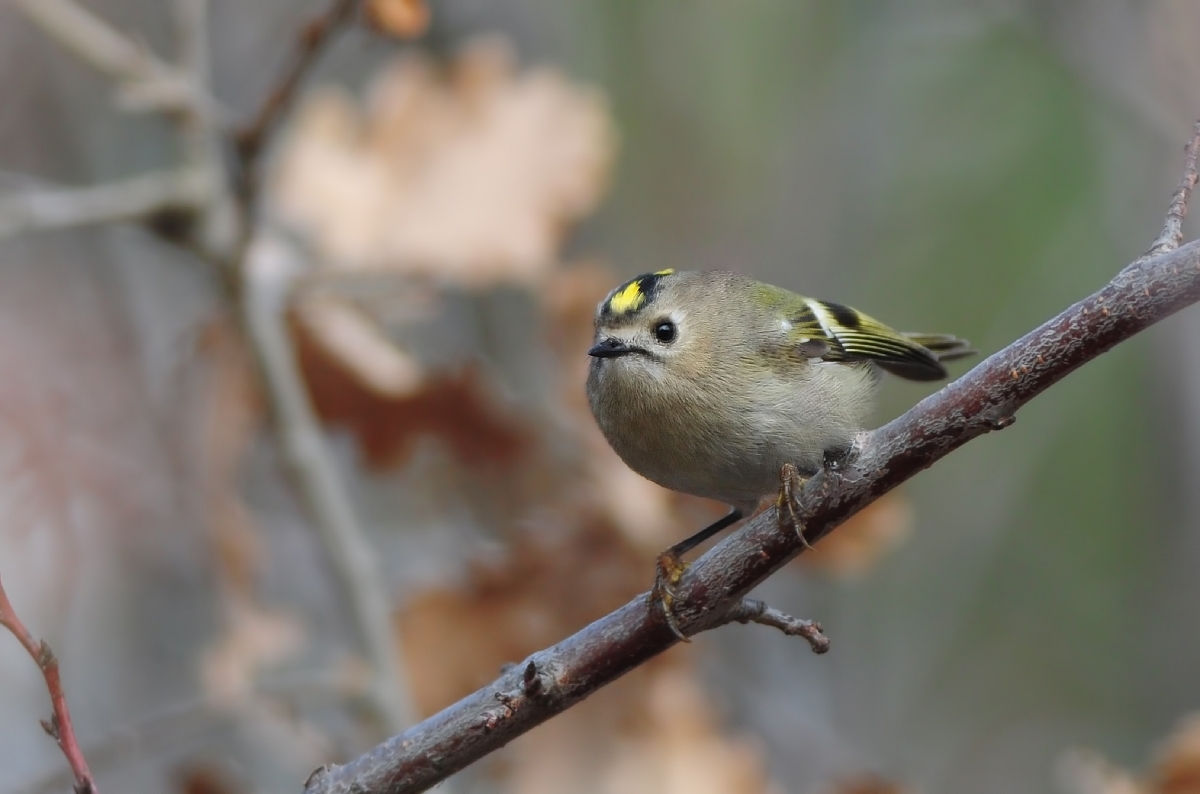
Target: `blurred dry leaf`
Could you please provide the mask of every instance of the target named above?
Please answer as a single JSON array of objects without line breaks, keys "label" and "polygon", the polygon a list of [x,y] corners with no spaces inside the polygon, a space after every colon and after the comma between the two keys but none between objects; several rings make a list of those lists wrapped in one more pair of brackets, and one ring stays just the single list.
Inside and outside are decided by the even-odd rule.
[{"label": "blurred dry leaf", "polygon": [[829,794],[914,794],[914,790],[882,779],[874,776],[865,776],[835,783],[829,790]]},{"label": "blurred dry leaf", "polygon": [[[560,533],[536,539],[530,534],[519,535],[503,559],[474,566],[470,580],[461,586],[427,591],[410,598],[397,617],[403,650],[421,713],[430,714],[494,679],[504,663],[516,661],[576,630],[646,588],[650,569],[612,524],[602,522],[573,526],[564,518]],[[562,791],[632,794],[764,794],[771,790],[760,751],[747,741],[725,735],[691,665],[691,656],[658,657],[609,687],[513,743],[503,765],[491,767],[505,790],[527,794],[555,794]],[[575,515],[596,515],[594,508]]]},{"label": "blurred dry leaf", "polygon": [[1056,765],[1055,776],[1060,789],[1071,794],[1153,794],[1153,790],[1143,787],[1126,771],[1112,764],[1100,754],[1088,749],[1078,748],[1065,752]]},{"label": "blurred dry leaf", "polygon": [[368,0],[365,7],[367,18],[375,29],[383,33],[402,39],[412,39],[423,35],[428,29],[431,19],[430,10],[425,0]]},{"label": "blurred dry leaf", "polygon": [[291,615],[263,608],[245,599],[229,600],[223,612],[227,627],[225,633],[204,654],[200,664],[203,689],[210,702],[217,706],[231,708],[243,705],[244,698],[253,692],[257,675],[262,670],[283,660],[301,645],[304,637],[303,625]]},{"label": "blurred dry leaf", "polygon": [[[456,373],[421,374],[415,362],[408,373],[399,365],[401,351],[386,352],[387,342],[381,340],[375,348],[347,355],[341,348],[330,349],[334,336],[326,315],[324,325],[313,323],[313,316],[291,316],[300,365],[317,413],[323,421],[349,429],[359,441],[367,464],[378,469],[403,463],[417,438],[432,437],[443,441],[460,462],[469,466],[509,463],[523,454],[531,443],[531,432],[514,413],[501,406],[474,369],[468,368]],[[381,384],[380,372],[390,371],[391,384]],[[347,333],[364,336],[368,333],[360,329]]]},{"label": "blurred dry leaf", "polygon": [[1200,794],[1200,713],[1186,715],[1158,753],[1151,775],[1152,790],[1156,794]]},{"label": "blurred dry leaf", "polygon": [[570,224],[591,212],[603,193],[613,156],[615,135],[601,95],[569,84],[557,71],[545,67],[518,71],[511,49],[499,39],[485,39],[464,50],[445,73],[419,54],[406,57],[379,74],[362,111],[342,91],[321,90],[297,112],[297,121],[283,149],[274,186],[274,201],[283,215],[308,233],[330,267],[416,271],[471,285],[536,278],[557,260],[559,245]]},{"label": "blurred dry leaf", "polygon": [[[699,516],[690,532],[697,531],[728,510],[718,507],[706,518],[706,507],[717,504],[673,492],[646,479],[629,469],[611,449],[603,450],[597,442],[593,447],[596,455],[591,459],[590,476],[598,498],[602,501],[608,513],[628,540],[636,544],[639,549],[657,551],[680,540],[690,534],[686,528],[687,516]],[[680,510],[685,503],[691,503],[692,510]]]},{"label": "blurred dry leaf", "polygon": [[352,305],[331,295],[318,294],[304,297],[293,303],[296,321],[303,325],[310,338],[330,356],[348,369],[357,383],[385,398],[401,398],[413,395],[424,385],[424,373],[421,365],[413,356],[402,350],[384,334],[378,323],[365,316]]},{"label": "blurred dry leaf", "polygon": [[502,559],[474,562],[469,581],[460,585],[418,593],[407,600],[398,616],[400,637],[419,710],[428,715],[494,679],[503,664],[516,661],[572,632],[618,606],[648,586],[652,565],[626,544],[611,525],[590,519],[598,512],[580,505],[573,518],[567,515],[546,519],[560,528],[543,536],[530,532],[516,534]]},{"label": "blurred dry leaf", "polygon": [[679,669],[666,669],[659,673],[651,683],[646,701],[649,725],[634,736],[619,742],[615,755],[597,790],[606,794],[756,794],[778,790],[767,777],[762,751],[749,741],[723,734],[713,708],[693,672]]},{"label": "blurred dry leaf", "polygon": [[813,549],[799,558],[801,564],[837,577],[851,578],[863,575],[873,568],[882,556],[907,538],[910,534],[913,521],[912,509],[908,501],[901,493],[893,491],[876,500],[816,544]]},{"label": "blurred dry leaf", "polygon": [[196,764],[192,763],[176,772],[177,790],[181,794],[237,794],[242,791],[242,787],[236,786],[222,769],[212,764]]},{"label": "blurred dry leaf", "polygon": [[1061,788],[1070,794],[1200,794],[1200,713],[1185,716],[1157,753],[1156,761],[1145,781],[1139,781],[1134,775],[1114,765],[1097,752],[1089,749],[1074,749],[1064,753],[1057,766],[1056,773]]}]

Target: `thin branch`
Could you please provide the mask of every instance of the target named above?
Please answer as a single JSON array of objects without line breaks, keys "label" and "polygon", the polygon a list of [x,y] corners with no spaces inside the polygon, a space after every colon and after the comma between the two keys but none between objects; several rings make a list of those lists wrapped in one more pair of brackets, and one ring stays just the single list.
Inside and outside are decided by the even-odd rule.
[{"label": "thin branch", "polygon": [[1200,119],[1193,128],[1193,138],[1185,148],[1185,167],[1178,186],[1174,194],[1161,232],[1144,256],[1156,256],[1176,249],[1182,244],[1183,238],[1182,223],[1186,216],[1191,193],[1197,182],[1197,158],[1200,153]]},{"label": "thin branch", "polygon": [[14,0],[17,9],[67,51],[103,75],[115,81],[127,106],[164,111],[181,124],[185,134],[187,166],[171,172],[153,172],[113,183],[78,189],[34,190],[0,198],[0,238],[27,230],[63,228],[93,223],[161,219],[165,213],[181,212],[191,221],[192,241],[210,260],[227,261],[240,238],[236,230],[237,219],[221,150],[221,118],[227,115],[209,93],[207,0],[175,0],[182,58],[178,68],[159,59],[148,50],[72,0]]},{"label": "thin branch", "polygon": [[[83,753],[102,769],[114,763],[131,763],[138,757],[169,747],[177,747],[192,742],[212,731],[234,723],[241,715],[230,711],[228,704],[210,694],[171,703],[139,716],[124,724],[106,726],[102,733],[87,743]],[[269,703],[277,704],[292,713],[302,707],[332,707],[363,698],[364,683],[356,672],[342,667],[272,675],[259,678],[245,694],[250,708],[262,709]],[[69,784],[70,772],[56,769],[23,783],[18,783],[5,789],[5,794],[40,794],[60,791]]]},{"label": "thin branch", "polygon": [[763,601],[746,597],[725,614],[723,623],[738,622],[743,624],[754,623],[778,629],[788,636],[800,636],[809,643],[814,653],[823,654],[830,649],[830,641],[823,633],[822,625],[815,621],[796,618],[770,606]]},{"label": "thin branch", "polygon": [[390,734],[410,725],[413,713],[403,679],[387,591],[377,564],[378,556],[354,516],[350,502],[323,447],[323,438],[297,367],[284,320],[286,304],[295,273],[290,264],[296,257],[272,255],[268,247],[252,247],[254,202],[262,153],[294,101],[303,80],[336,31],[352,19],[358,4],[355,0],[333,0],[326,12],[305,24],[293,57],[251,123],[235,140],[240,160],[237,177],[229,178],[220,155],[221,117],[216,103],[209,99],[208,0],[174,0],[180,47],[179,67],[166,64],[72,0],[15,0],[20,9],[62,46],[101,73],[121,83],[125,95],[153,101],[154,107],[175,111],[184,134],[187,167],[176,172],[146,175],[107,185],[77,189],[39,189],[0,198],[0,237],[27,229],[51,229],[105,221],[144,219],[166,209],[183,209],[199,221],[194,239],[203,255],[222,267],[231,300],[240,302],[249,341],[259,361],[276,419],[282,453],[298,476],[313,513],[315,527],[349,603],[349,611],[375,678],[365,698]]},{"label": "thin branch", "polygon": [[[195,241],[200,250],[215,262],[228,262],[240,242],[239,219],[222,150],[225,143],[218,118],[205,107],[196,105],[181,117],[185,156],[188,166],[212,175],[208,201],[198,208]],[[185,78],[197,94],[209,94],[211,81],[208,0],[174,0],[179,53],[179,65]]]},{"label": "thin branch", "polygon": [[236,140],[241,168],[237,189],[246,205],[252,204],[259,184],[259,161],[267,143],[294,102],[298,89],[335,33],[353,18],[359,0],[332,0],[330,7],[323,13],[311,19],[303,28],[289,62],[250,123],[237,133]]},{"label": "thin branch", "polygon": [[247,251],[243,295],[244,323],[260,362],[273,410],[282,453],[298,479],[314,518],[314,526],[325,547],[340,585],[348,600],[350,613],[375,678],[369,697],[390,733],[412,724],[414,711],[401,681],[402,664],[398,656],[390,603],[378,564],[378,555],[356,519],[347,494],[325,451],[322,433],[297,364],[285,318],[287,296],[297,274],[297,255],[282,242],[261,236]]},{"label": "thin branch", "polygon": [[194,169],[184,169],[176,171],[152,172],[116,182],[81,188],[31,188],[0,197],[0,239],[23,231],[56,229],[105,222],[141,220],[168,209],[181,209],[194,211],[208,201],[212,191],[210,174]]},{"label": "thin branch", "polygon": [[212,115],[226,115],[211,95],[198,91],[183,74],[151,53],[145,46],[136,43],[103,20],[72,0],[14,0],[14,5],[32,22],[67,51],[100,73],[116,81],[121,87],[122,107],[138,110],[180,111],[199,108]]},{"label": "thin branch", "polygon": [[41,726],[57,743],[71,768],[75,781],[75,794],[98,794],[98,790],[75,735],[62,686],[58,662],[48,644],[36,641],[16,613],[3,587],[0,582],[0,625],[12,633],[35,661],[42,673],[50,695],[52,706],[52,717],[49,722],[43,721]]},{"label": "thin branch", "polygon": [[299,255],[263,232],[254,233],[255,201],[259,187],[262,154],[295,100],[302,82],[336,32],[353,18],[358,0],[333,0],[327,11],[306,23],[292,59],[252,120],[235,138],[240,170],[234,181],[244,235],[232,259],[246,330],[264,376],[282,453],[298,479],[313,516],[315,532],[326,549],[334,573],[347,599],[350,614],[374,677],[367,698],[390,734],[411,725],[415,717],[392,616],[392,605],[378,566],[378,554],[355,517],[349,498],[325,451],[323,436],[298,367],[285,320],[287,302],[299,271]]},{"label": "thin branch", "polygon": [[[695,561],[677,585],[676,616],[688,635],[723,624],[748,592],[804,550],[804,537],[815,543],[868,504],[974,438],[1011,425],[1017,410],[1075,369],[1168,316],[1200,300],[1200,241],[1156,257],[1134,261],[1099,291],[1072,306],[883,427],[863,435],[855,454],[834,469],[824,469],[805,483],[793,508],[805,537],[772,507]],[[503,672],[494,682],[346,765],[319,768],[306,783],[305,794],[411,794],[427,789],[598,690],[679,641],[642,595],[554,646]],[[1189,156],[1181,186],[1195,182],[1195,159]],[[1172,203],[1172,215],[1183,216]]]}]

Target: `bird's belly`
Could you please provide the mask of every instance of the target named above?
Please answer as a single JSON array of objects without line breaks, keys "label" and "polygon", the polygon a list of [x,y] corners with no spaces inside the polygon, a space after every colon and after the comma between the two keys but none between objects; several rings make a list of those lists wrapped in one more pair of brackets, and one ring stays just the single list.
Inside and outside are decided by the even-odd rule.
[{"label": "bird's belly", "polygon": [[666,488],[752,509],[764,497],[778,492],[782,465],[791,463],[804,475],[820,470],[826,450],[849,447],[870,411],[871,369],[829,364],[808,369],[802,382],[794,371],[785,378],[757,377],[753,391],[728,388],[728,384],[693,382],[685,388],[662,388],[648,400],[648,387],[628,388],[632,380],[616,381],[594,366],[590,391],[594,415],[611,446],[631,469]]},{"label": "bird's belly", "polygon": [[848,446],[858,428],[823,416],[798,416],[796,411],[757,410],[738,412],[727,422],[715,422],[710,419],[689,422],[663,417],[653,432],[660,440],[664,435],[674,440],[669,444],[644,444],[650,433],[635,434],[624,444],[613,442],[613,446],[629,466],[647,478],[670,489],[751,509],[761,498],[778,491],[782,466],[790,462],[803,474],[812,474],[821,468],[825,449]]}]

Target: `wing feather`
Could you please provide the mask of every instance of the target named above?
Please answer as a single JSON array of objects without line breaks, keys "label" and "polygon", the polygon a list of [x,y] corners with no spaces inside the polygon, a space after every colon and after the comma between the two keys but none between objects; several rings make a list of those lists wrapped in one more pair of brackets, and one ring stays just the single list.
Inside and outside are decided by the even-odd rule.
[{"label": "wing feather", "polygon": [[948,374],[940,360],[962,357],[973,352],[965,341],[949,335],[915,334],[905,335],[849,307],[831,302],[805,299],[802,310],[790,319],[794,333],[801,343],[810,340],[820,340],[828,347],[821,360],[836,362],[869,361],[894,374],[910,380],[927,381],[945,379]]}]

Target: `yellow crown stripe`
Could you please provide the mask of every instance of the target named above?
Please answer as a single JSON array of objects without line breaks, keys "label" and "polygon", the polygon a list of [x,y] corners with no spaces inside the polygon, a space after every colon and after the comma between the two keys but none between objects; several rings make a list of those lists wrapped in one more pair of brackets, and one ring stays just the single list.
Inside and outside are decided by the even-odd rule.
[{"label": "yellow crown stripe", "polygon": [[645,300],[645,296],[642,291],[640,281],[633,281],[611,297],[609,304],[610,308],[614,313],[621,314],[635,310],[640,307]]},{"label": "yellow crown stripe", "polygon": [[604,306],[605,311],[618,315],[636,312],[645,306],[655,292],[660,278],[675,273],[674,269],[665,269],[637,277],[615,291]]}]

